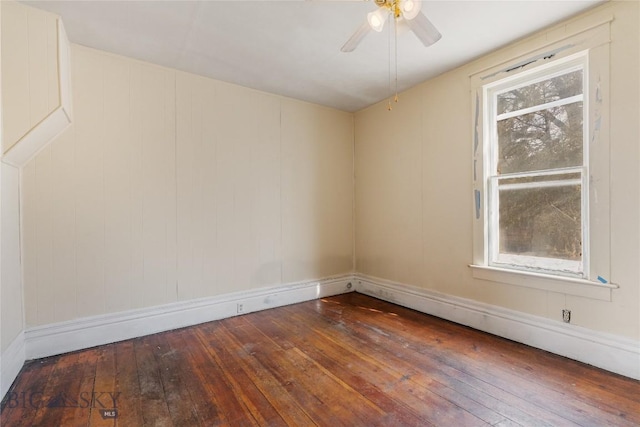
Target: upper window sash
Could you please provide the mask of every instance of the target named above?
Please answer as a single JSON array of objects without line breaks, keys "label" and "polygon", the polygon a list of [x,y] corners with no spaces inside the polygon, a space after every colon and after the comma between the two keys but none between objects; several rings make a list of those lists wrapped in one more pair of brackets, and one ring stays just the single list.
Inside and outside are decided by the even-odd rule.
[{"label": "upper window sash", "polygon": [[[550,63],[541,65],[531,70],[524,71],[487,84],[483,86],[484,138],[485,151],[489,161],[485,164],[490,167],[485,170],[485,179],[494,174],[501,174],[498,170],[498,122],[504,120],[526,114],[530,114],[547,109],[579,102],[583,103],[583,116],[588,110],[588,52],[584,51],[573,54]],[[498,97],[505,93],[571,73],[579,70],[583,71],[582,88],[582,93],[572,96],[514,111],[501,114],[497,114]],[[588,139],[589,125],[588,120],[583,120],[583,157],[581,165],[588,165],[589,160],[588,153]]]}]

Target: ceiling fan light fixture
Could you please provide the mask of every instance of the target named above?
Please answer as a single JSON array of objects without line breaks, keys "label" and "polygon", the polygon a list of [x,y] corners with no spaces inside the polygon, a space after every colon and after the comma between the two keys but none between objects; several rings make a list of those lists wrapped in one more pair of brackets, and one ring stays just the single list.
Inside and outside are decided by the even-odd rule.
[{"label": "ceiling fan light fixture", "polygon": [[384,26],[387,11],[383,8],[380,8],[375,11],[368,13],[367,18],[369,24],[373,30],[377,32],[381,32]]},{"label": "ceiling fan light fixture", "polygon": [[[354,50],[369,31],[381,32],[387,19],[391,20],[392,16],[394,22],[389,24],[394,26],[389,30],[389,91],[390,95],[387,109],[392,110],[391,104],[392,82],[392,64],[395,64],[395,94],[394,101],[398,103],[398,34],[399,24],[405,24],[418,38],[425,46],[429,46],[438,41],[442,36],[433,24],[421,11],[422,5],[421,0],[375,0],[378,9],[367,14],[367,21],[362,23],[341,49],[342,52],[350,52]],[[392,35],[395,46],[393,50],[396,60],[392,62]]]},{"label": "ceiling fan light fixture", "polygon": [[420,0],[403,0],[401,4],[402,15],[405,20],[411,20],[417,16],[421,9],[422,3]]}]

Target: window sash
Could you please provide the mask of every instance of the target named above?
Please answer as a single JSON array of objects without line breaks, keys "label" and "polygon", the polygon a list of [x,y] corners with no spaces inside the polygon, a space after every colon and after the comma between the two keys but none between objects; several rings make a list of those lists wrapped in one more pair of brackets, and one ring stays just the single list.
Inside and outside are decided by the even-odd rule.
[{"label": "window sash", "polygon": [[[588,218],[589,214],[588,197],[589,192],[588,183],[588,113],[587,98],[588,76],[586,65],[586,56],[580,56],[566,64],[558,63],[556,71],[542,70],[532,72],[530,78],[523,76],[486,85],[484,98],[487,103],[485,121],[488,131],[485,135],[488,143],[488,168],[485,168],[488,201],[487,206],[487,229],[485,234],[487,254],[486,261],[488,265],[518,270],[533,271],[576,277],[588,277],[589,254],[588,241]],[[580,173],[580,179],[553,180],[537,182],[508,184],[501,189],[505,191],[528,188],[532,189],[557,186],[579,185],[581,201],[581,227],[582,257],[580,261],[564,259],[539,257],[524,255],[500,253],[499,194],[501,190],[499,182],[505,179],[551,176],[555,175],[559,177],[569,173]],[[582,166],[501,174],[497,172],[498,158],[498,122],[510,118],[576,102],[583,102],[583,157]],[[580,69],[584,72],[583,89],[581,94],[507,113],[497,115],[498,95],[507,92],[572,72]]]},{"label": "window sash", "polygon": [[[585,267],[587,263],[587,217],[587,196],[586,192],[588,179],[587,167],[577,167],[526,173],[516,173],[490,177],[488,182],[489,198],[489,210],[488,215],[489,231],[487,236],[489,253],[488,265],[492,266],[578,277],[585,277],[587,273]],[[500,253],[500,225],[499,221],[500,191],[509,190],[548,188],[579,185],[581,192],[581,239],[583,247],[581,261],[546,257],[504,253]],[[507,179],[537,177],[570,175],[580,173],[580,179],[558,179],[550,181],[533,182],[517,184],[507,184],[500,188],[499,182]]]}]

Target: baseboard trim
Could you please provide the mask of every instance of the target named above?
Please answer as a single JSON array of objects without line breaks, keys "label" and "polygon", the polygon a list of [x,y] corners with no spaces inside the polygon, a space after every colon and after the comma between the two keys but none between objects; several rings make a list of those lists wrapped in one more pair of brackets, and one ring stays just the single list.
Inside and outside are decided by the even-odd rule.
[{"label": "baseboard trim", "polygon": [[4,352],[0,355],[0,400],[3,399],[22,368],[26,359],[25,354],[25,340],[24,333],[20,332]]},{"label": "baseboard trim", "polygon": [[198,324],[262,310],[311,300],[319,298],[354,291],[352,274],[347,275],[228,294],[207,298],[167,304],[148,308],[85,318],[30,328],[25,331],[26,359],[35,359],[88,348]]},{"label": "baseboard trim", "polygon": [[[1,396],[6,393],[26,360],[50,356],[189,326],[248,313],[355,291],[541,349],[635,379],[640,379],[640,345],[637,341],[499,307],[364,275],[348,275],[248,291],[87,318],[30,328],[18,336],[1,356]],[[239,304],[243,308],[239,314]]]},{"label": "baseboard trim", "polygon": [[635,379],[640,379],[640,343],[630,339],[596,331],[471,300],[439,293],[412,286],[363,275],[354,275],[355,291],[428,314],[541,349]]}]

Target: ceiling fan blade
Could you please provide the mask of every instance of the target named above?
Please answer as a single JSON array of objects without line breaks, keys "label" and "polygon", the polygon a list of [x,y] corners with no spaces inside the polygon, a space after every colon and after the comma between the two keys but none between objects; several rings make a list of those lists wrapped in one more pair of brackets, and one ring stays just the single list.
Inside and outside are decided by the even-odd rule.
[{"label": "ceiling fan blade", "polygon": [[405,21],[409,27],[422,42],[425,46],[429,46],[433,44],[439,40],[442,36],[441,34],[426,16],[421,12],[416,15],[416,17],[410,20],[405,20]]},{"label": "ceiling fan blade", "polygon": [[341,50],[343,52],[352,52],[360,43],[364,38],[372,29],[368,22],[369,21],[365,21],[356,31],[342,47]]}]

